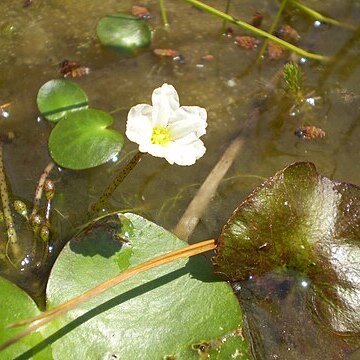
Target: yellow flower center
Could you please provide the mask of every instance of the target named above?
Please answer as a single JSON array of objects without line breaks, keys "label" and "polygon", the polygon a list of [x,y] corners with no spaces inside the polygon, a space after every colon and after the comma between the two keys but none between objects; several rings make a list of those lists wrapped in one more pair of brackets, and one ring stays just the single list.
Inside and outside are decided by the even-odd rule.
[{"label": "yellow flower center", "polygon": [[170,141],[170,136],[169,132],[166,128],[162,127],[155,127],[152,132],[151,141],[154,144],[164,145]]}]

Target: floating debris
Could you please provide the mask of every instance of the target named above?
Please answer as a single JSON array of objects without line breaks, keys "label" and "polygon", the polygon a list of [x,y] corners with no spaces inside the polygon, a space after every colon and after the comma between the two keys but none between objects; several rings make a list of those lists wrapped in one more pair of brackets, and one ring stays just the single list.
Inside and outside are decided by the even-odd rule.
[{"label": "floating debris", "polygon": [[90,70],[88,67],[80,66],[77,62],[73,61],[65,60],[59,65],[59,70],[62,75],[64,76],[64,78],[70,77],[74,78],[79,77],[90,74]]},{"label": "floating debris", "polygon": [[210,54],[205,54],[207,55],[203,55],[201,58],[201,60],[206,61],[210,61],[214,60],[215,57],[214,56]]},{"label": "floating debris", "polygon": [[174,57],[179,55],[179,52],[175,50],[171,49],[154,49],[153,52],[155,55],[163,57],[169,57],[174,58]]},{"label": "floating debris", "polygon": [[285,24],[278,28],[275,34],[275,35],[281,39],[291,43],[297,43],[300,39],[301,38],[297,31],[289,25]]},{"label": "floating debris", "polygon": [[0,143],[11,143],[13,139],[14,140],[16,136],[15,132],[11,131],[7,132],[0,132]]},{"label": "floating debris", "polygon": [[263,20],[263,15],[260,11],[256,11],[252,17],[251,25],[257,28],[260,28]]},{"label": "floating debris", "polygon": [[154,49],[153,52],[156,55],[160,57],[169,58],[173,59],[172,60],[180,63],[183,64],[185,63],[185,57],[177,51],[172,49]]},{"label": "floating debris", "polygon": [[9,108],[11,104],[11,102],[10,102],[0,105],[0,118],[8,118],[10,114],[9,112]]},{"label": "floating debris", "polygon": [[30,7],[32,5],[33,1],[31,0],[24,0],[23,5],[24,8]]},{"label": "floating debris", "polygon": [[236,37],[235,38],[235,44],[240,47],[246,49],[252,49],[257,48],[260,42],[259,40],[253,37],[249,36],[238,36]]},{"label": "floating debris", "polygon": [[285,52],[284,50],[285,50],[282,46],[272,41],[268,41],[267,46],[267,48],[269,59],[273,60],[277,60],[283,57]]},{"label": "floating debris", "polygon": [[223,35],[229,38],[233,37],[234,35],[234,31],[231,27],[227,27],[229,28],[226,28]]},{"label": "floating debris", "polygon": [[146,7],[140,6],[132,6],[131,12],[133,16],[137,17],[144,20],[149,20],[151,17],[151,15],[149,11]]},{"label": "floating debris", "polygon": [[302,139],[306,140],[310,140],[318,138],[324,138],[326,135],[325,131],[320,128],[318,128],[314,126],[303,126],[296,129],[297,130],[293,133],[297,136]]}]

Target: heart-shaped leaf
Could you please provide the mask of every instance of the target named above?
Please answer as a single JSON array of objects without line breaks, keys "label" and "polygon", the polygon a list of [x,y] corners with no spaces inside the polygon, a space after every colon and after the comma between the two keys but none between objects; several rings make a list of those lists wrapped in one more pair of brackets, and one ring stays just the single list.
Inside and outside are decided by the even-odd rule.
[{"label": "heart-shaped leaf", "polygon": [[[242,321],[240,308],[230,286],[214,277],[210,264],[201,255],[159,267],[138,275],[96,297],[42,328],[41,333],[46,339],[24,354],[25,339],[11,347],[12,359],[16,357],[23,358],[49,346],[52,352],[46,359],[174,359],[180,360],[203,359],[250,359],[247,344],[242,335]],[[66,245],[53,267],[47,286],[47,307],[51,308],[81,293],[128,268],[160,255],[187,245],[165,230],[139,216],[132,214],[113,214],[102,218],[88,225]],[[36,309],[24,310],[20,317],[26,318],[37,313]],[[9,314],[4,323],[9,323],[19,319],[20,315],[13,315]],[[15,294],[10,294],[6,300],[10,301]]]},{"label": "heart-shaped leaf", "polygon": [[68,113],[66,117],[60,121],[52,131],[49,138],[49,150],[51,155],[55,162],[63,167],[73,169],[85,169],[97,166],[105,163],[116,156],[122,148],[123,144],[123,137],[118,131],[106,128],[113,123],[112,117],[108,114],[102,111],[91,109],[87,109],[79,111]]},{"label": "heart-shaped leaf", "polygon": [[[267,289],[274,294],[276,287],[274,278],[271,285],[266,277],[271,273],[283,274],[288,278],[292,272],[298,280],[283,279],[280,285],[286,287],[285,294],[291,293],[292,284],[297,286],[309,317],[316,317],[327,330],[323,333],[332,333],[336,341],[359,345],[360,319],[360,189],[353,185],[334,182],[318,174],[312,163],[297,163],[276,174],[253,192],[234,213],[225,226],[219,239],[217,256],[214,260],[216,272],[232,282],[233,287],[239,298],[243,298],[240,288],[245,290],[246,282],[256,282],[262,286],[267,283]],[[270,315],[280,311],[277,307],[278,299],[270,305],[271,294],[263,299],[263,303],[256,308],[246,305],[255,313],[261,307],[269,309],[269,315],[262,314],[262,319],[268,319]],[[304,321],[291,318],[300,326],[296,331],[301,333]],[[342,334],[343,338],[337,340],[335,334]],[[326,345],[321,351],[330,351]],[[305,356],[310,359],[318,357]],[[249,331],[255,333],[254,329]]]},{"label": "heart-shaped leaf", "polygon": [[100,20],[97,26],[96,31],[98,38],[103,45],[115,48],[126,54],[133,55],[137,53],[139,49],[149,47],[151,40],[151,32],[146,22],[136,17],[130,15],[119,13],[118,13],[104,17]]},{"label": "heart-shaped leaf", "polygon": [[82,90],[80,86],[73,82],[66,80],[56,79],[58,80],[51,80],[44,84],[40,89],[37,96],[37,105],[40,112],[46,119],[53,122],[57,122],[69,112],[80,110],[88,107],[88,99],[86,93]]},{"label": "heart-shaped leaf", "polygon": [[[25,292],[9,281],[0,277],[0,344],[8,340],[18,332],[18,329],[6,329],[6,326],[10,323],[34,316],[38,315],[40,311],[34,302]],[[44,339],[40,332],[36,332],[27,337],[17,344],[17,345],[0,352],[0,359],[15,359],[17,355],[24,353],[28,354],[27,360],[34,355],[34,359],[41,360],[51,359],[51,352],[49,348],[45,347],[45,349],[38,353],[34,350],[32,350],[33,347]]]}]

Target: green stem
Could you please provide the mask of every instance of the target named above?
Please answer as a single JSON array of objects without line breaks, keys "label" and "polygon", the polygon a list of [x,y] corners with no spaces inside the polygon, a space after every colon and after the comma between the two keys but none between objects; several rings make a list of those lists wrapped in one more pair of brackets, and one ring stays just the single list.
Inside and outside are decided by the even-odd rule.
[{"label": "green stem", "polygon": [[167,13],[165,5],[165,1],[163,0],[159,0],[160,10],[162,21],[164,26],[167,28],[169,27],[169,23],[167,17]]},{"label": "green stem", "polygon": [[333,59],[330,57],[321,55],[308,52],[285,41],[275,36],[253,26],[247,23],[237,19],[197,0],[182,0],[188,3],[195,7],[207,12],[215,16],[219,17],[245,29],[259,36],[261,36],[275,42],[300,55],[301,56],[316,60],[323,61],[329,61]]},{"label": "green stem", "polygon": [[[270,33],[268,34],[273,34],[274,31],[276,27],[277,26],[283,11],[284,10],[288,0],[282,0],[281,6],[280,7],[272,24],[268,32]],[[258,56],[258,60],[261,59],[265,51],[267,45],[268,39],[265,39],[265,40],[261,48]]]},{"label": "green stem", "polygon": [[108,187],[104,191],[102,195],[100,196],[99,201],[92,206],[91,209],[94,212],[99,212],[106,204],[108,200],[117,188],[137,164],[141,159],[144,154],[138,151],[128,163],[124,166],[119,169],[117,174]]},{"label": "green stem", "polygon": [[[231,0],[227,0],[225,9],[225,13],[228,14],[229,14],[230,8],[230,6]],[[226,26],[227,22],[224,18],[222,25],[222,33],[224,33],[226,29]]]},{"label": "green stem", "polygon": [[8,244],[13,254],[16,258],[20,252],[17,236],[13,219],[9,203],[9,198],[8,191],[6,183],[6,178],[4,169],[3,158],[3,145],[0,141],[0,193],[5,222],[7,230]]},{"label": "green stem", "polygon": [[292,4],[293,5],[317,20],[330,24],[345,28],[351,30],[356,30],[356,27],[353,25],[345,23],[339,21],[325,16],[310,8],[295,0],[290,0]]}]

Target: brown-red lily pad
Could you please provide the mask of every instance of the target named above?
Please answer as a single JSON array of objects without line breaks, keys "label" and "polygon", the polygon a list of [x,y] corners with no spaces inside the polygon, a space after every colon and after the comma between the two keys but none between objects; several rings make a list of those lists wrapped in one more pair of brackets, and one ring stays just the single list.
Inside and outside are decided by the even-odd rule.
[{"label": "brown-red lily pad", "polygon": [[[288,296],[293,296],[294,287],[298,287],[297,299],[304,304],[304,309],[326,335],[339,340],[338,350],[344,354],[353,350],[360,345],[360,188],[351,184],[335,182],[318,174],[313,164],[304,162],[294,164],[279,172],[255,190],[235,211],[225,226],[218,241],[217,255],[214,259],[215,272],[230,281],[242,305],[245,296],[251,302],[257,301],[251,288],[256,282],[267,294],[262,293],[262,304],[252,311],[261,311],[264,322],[255,326],[264,325],[267,319],[263,312],[267,305],[270,316],[282,311],[280,302]],[[287,330],[294,333],[303,331],[305,324],[302,320],[295,324],[299,319],[293,318],[292,330]],[[281,281],[268,278],[270,274],[282,275]],[[273,292],[279,292],[275,302]],[[249,323],[250,333],[254,331]],[[321,348],[325,353],[329,349]],[[244,291],[251,292],[244,296]],[[332,343],[327,340],[323,343]]]}]

